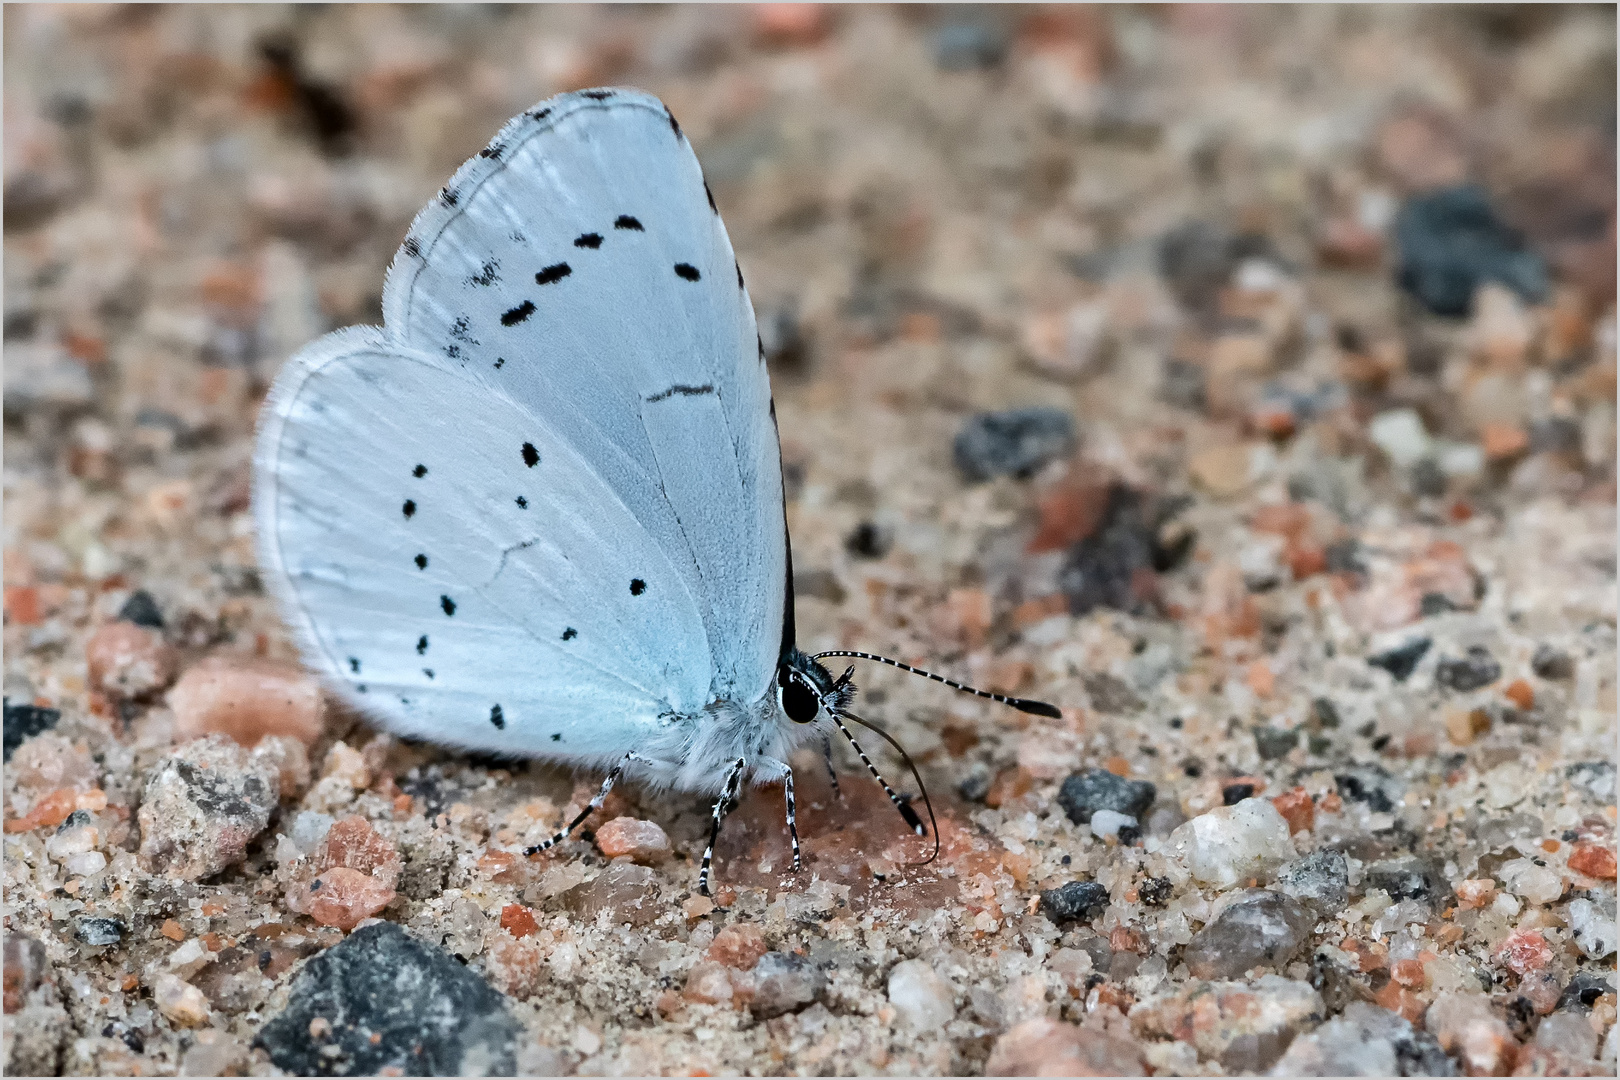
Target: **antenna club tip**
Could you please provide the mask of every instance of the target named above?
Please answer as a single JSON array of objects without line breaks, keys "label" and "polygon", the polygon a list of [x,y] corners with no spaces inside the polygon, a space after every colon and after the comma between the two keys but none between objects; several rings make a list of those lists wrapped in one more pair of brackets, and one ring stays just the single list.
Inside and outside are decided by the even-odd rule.
[{"label": "antenna club tip", "polygon": [[1024,713],[1042,716],[1055,719],[1062,719],[1062,712],[1056,707],[1046,702],[1024,699],[1012,699],[1006,703]]}]

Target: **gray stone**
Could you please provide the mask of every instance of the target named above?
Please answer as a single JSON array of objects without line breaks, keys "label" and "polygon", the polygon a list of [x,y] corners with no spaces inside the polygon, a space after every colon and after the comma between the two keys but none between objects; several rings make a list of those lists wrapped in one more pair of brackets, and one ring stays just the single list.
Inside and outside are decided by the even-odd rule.
[{"label": "gray stone", "polygon": [[1568,780],[1582,788],[1599,800],[1606,803],[1614,801],[1616,787],[1616,768],[1613,762],[1601,760],[1595,760],[1575,763],[1566,767],[1565,775]]},{"label": "gray stone", "polygon": [[1298,729],[1281,729],[1268,726],[1254,728],[1254,734],[1259,755],[1265,760],[1276,760],[1282,758],[1298,744],[1299,734]]},{"label": "gray stone", "polygon": [[1281,969],[1307,945],[1315,922],[1309,909],[1299,901],[1279,893],[1253,888],[1221,912],[1215,920],[1196,933],[1184,950],[1183,959],[1194,976],[1205,979],[1238,978],[1254,967],[1265,966]]},{"label": "gray stone", "polygon": [[86,917],[78,920],[76,934],[80,941],[93,946],[117,945],[121,942],[125,927],[119,919]]},{"label": "gray stone", "polygon": [[[309,961],[292,986],[287,1008],[262,1028],[254,1043],[266,1049],[274,1066],[292,1075],[377,1075],[392,1069],[403,1075],[449,1076],[514,1075],[514,1042],[522,1028],[508,1011],[506,999],[476,974],[443,951],[417,941],[394,923],[378,923],[357,930],[341,943]],[[325,1020],[326,1034],[312,1036],[311,1021]]]},{"label": "gray stone", "polygon": [[827,978],[823,971],[810,961],[791,953],[769,952],[762,956],[753,968],[755,990],[750,1009],[757,1018],[766,1019],[797,1011],[813,1003],[826,990]]},{"label": "gray stone", "polygon": [[1109,904],[1109,893],[1106,887],[1096,881],[1073,881],[1054,889],[1043,890],[1040,895],[1040,908],[1054,924],[1061,925],[1081,919],[1089,919],[1101,914]]},{"label": "gray stone", "polygon": [[1377,764],[1369,764],[1353,767],[1335,776],[1338,794],[1344,799],[1365,803],[1373,812],[1390,812],[1398,805],[1405,792],[1404,783]]},{"label": "gray stone", "polygon": [[123,605],[118,614],[118,618],[141,626],[161,630],[164,625],[161,610],[152,595],[144,590],[136,590]]},{"label": "gray stone", "polygon": [[1368,657],[1367,661],[1368,665],[1385,670],[1398,682],[1404,682],[1412,673],[1430,647],[1431,639],[1423,636],[1396,647]]},{"label": "gray stone", "polygon": [[1461,692],[1468,692],[1482,688],[1496,681],[1501,676],[1502,668],[1488,650],[1480,646],[1471,646],[1463,658],[1448,658],[1440,660],[1436,667],[1436,682],[1441,686]]},{"label": "gray stone", "polygon": [[1355,1001],[1347,1005],[1342,1016],[1324,1023],[1314,1031],[1298,1037],[1271,1070],[1273,1076],[1456,1076],[1456,1068],[1432,1035],[1416,1029],[1401,1016],[1365,1002]]},{"label": "gray stone", "polygon": [[1070,820],[1078,824],[1088,823],[1096,810],[1107,809],[1128,815],[1140,821],[1156,797],[1156,788],[1151,782],[1127,780],[1103,769],[1089,769],[1071,775],[1062,784],[1057,799]]},{"label": "gray stone", "polygon": [[3,702],[3,750],[4,760],[9,762],[15,749],[27,739],[53,728],[61,717],[60,710],[27,704],[14,704],[8,699]]},{"label": "gray stone", "polygon": [[1438,867],[1429,861],[1417,856],[1406,856],[1371,864],[1364,870],[1362,889],[1382,889],[1396,901],[1406,899],[1433,900],[1450,890]]},{"label": "gray stone", "polygon": [[279,800],[279,773],[223,735],[212,735],[183,744],[157,763],[148,775],[138,818],[141,830],[140,858],[144,869],[193,882],[217,873],[244,859],[248,843],[266,828]]},{"label": "gray stone", "polygon": [[1349,877],[1347,860],[1341,852],[1323,849],[1313,853],[1284,868],[1279,874],[1277,883],[1282,892],[1302,902],[1320,917],[1329,917],[1337,914],[1345,908],[1349,898]]},{"label": "gray stone", "polygon": [[953,458],[960,473],[971,482],[1003,475],[1027,477],[1048,462],[1069,453],[1075,445],[1074,422],[1068,411],[1047,407],[1034,407],[995,413],[981,413],[970,419],[953,442]]},{"label": "gray stone", "polygon": [[1436,315],[1467,316],[1477,287],[1491,280],[1508,286],[1528,303],[1539,303],[1549,291],[1548,270],[1540,256],[1526,247],[1523,239],[1497,216],[1484,190],[1472,183],[1415,194],[1401,207],[1393,227],[1399,258],[1397,282]]},{"label": "gray stone", "polygon": [[1571,680],[1575,674],[1575,662],[1569,654],[1551,645],[1544,644],[1538,647],[1531,660],[1532,672],[1540,678],[1558,681]]}]

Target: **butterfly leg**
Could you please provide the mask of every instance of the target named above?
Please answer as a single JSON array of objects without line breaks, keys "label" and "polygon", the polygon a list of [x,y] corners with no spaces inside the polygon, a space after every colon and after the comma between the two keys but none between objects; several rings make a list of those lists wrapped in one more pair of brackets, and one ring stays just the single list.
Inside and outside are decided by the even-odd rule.
[{"label": "butterfly leg", "polygon": [[711,834],[702,859],[699,877],[699,894],[709,896],[708,881],[714,848],[717,841],[723,817],[737,802],[737,792],[745,763],[744,759],[739,758],[729,771],[722,794],[713,806],[711,814]]},{"label": "butterfly leg", "polygon": [[834,722],[853,748],[870,773],[880,785],[912,831],[919,836],[926,836],[926,829],[921,819],[910,805],[908,800],[896,793],[882,776],[836,713],[832,717]]},{"label": "butterfly leg", "polygon": [[828,775],[834,793],[839,799],[841,803],[844,799],[833,759],[832,743],[829,735],[823,734],[821,741],[823,755]]},{"label": "butterfly leg", "polygon": [[755,775],[761,782],[769,782],[776,779],[784,780],[785,787],[786,818],[790,834],[793,856],[792,873],[798,873],[801,867],[801,856],[800,845],[796,824],[796,806],[794,791],[792,769],[787,763],[766,758],[756,760]]},{"label": "butterfly leg", "polygon": [[601,807],[628,763],[634,760],[645,760],[635,753],[630,751],[610,771],[598,792],[587,805],[570,823],[548,840],[524,849],[524,856],[530,856],[545,851],[566,839],[593,812]]}]

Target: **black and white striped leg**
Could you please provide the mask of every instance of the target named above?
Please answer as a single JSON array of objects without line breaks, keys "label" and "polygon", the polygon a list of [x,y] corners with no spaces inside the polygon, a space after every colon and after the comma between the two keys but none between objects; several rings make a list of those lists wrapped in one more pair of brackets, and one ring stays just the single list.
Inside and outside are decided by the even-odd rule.
[{"label": "black and white striped leg", "polygon": [[800,871],[801,865],[800,843],[796,827],[796,807],[794,795],[793,780],[791,769],[787,769],[785,773],[785,792],[786,814],[793,854],[792,872],[796,874]]},{"label": "black and white striped leg", "polygon": [[730,769],[722,793],[712,808],[711,834],[702,858],[699,877],[699,893],[704,896],[710,896],[708,882],[713,852],[719,833],[723,818],[736,803],[738,790],[745,761],[739,758]]},{"label": "black and white striped leg", "polygon": [[597,794],[588,804],[570,823],[548,840],[524,849],[524,856],[531,856],[547,850],[563,841],[577,828],[581,825],[590,814],[601,807],[628,763],[638,758],[637,753],[631,752],[625,755],[609,772]]},{"label": "black and white striped leg", "polygon": [[832,744],[829,736],[823,734],[821,739],[823,755],[830,783],[835,794],[841,802],[844,800],[833,758]]},{"label": "black and white striped leg", "polygon": [[854,749],[862,762],[881,786],[903,818],[916,835],[925,836],[927,831],[920,818],[905,799],[898,795],[881,775],[837,714],[831,713],[833,721]]}]

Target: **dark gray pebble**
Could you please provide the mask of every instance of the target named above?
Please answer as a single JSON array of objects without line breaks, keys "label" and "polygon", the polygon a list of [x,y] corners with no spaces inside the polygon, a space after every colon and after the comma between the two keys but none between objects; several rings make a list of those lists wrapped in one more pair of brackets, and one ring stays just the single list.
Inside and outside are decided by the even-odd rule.
[{"label": "dark gray pebble", "polygon": [[1521,238],[1497,217],[1483,189],[1471,184],[1419,194],[1408,200],[1398,213],[1393,232],[1399,253],[1398,284],[1436,315],[1457,316],[1469,314],[1474,293],[1481,284],[1494,280],[1509,287],[1529,303],[1538,302],[1546,297],[1549,286],[1547,267],[1539,256],[1525,248]]},{"label": "dark gray pebble", "polygon": [[1054,924],[1060,925],[1082,919],[1089,919],[1101,914],[1109,904],[1109,893],[1106,887],[1095,881],[1072,881],[1055,889],[1043,890],[1040,896],[1040,908]]},{"label": "dark gray pebble", "polygon": [[1463,658],[1446,658],[1439,661],[1436,668],[1436,682],[1441,686],[1461,692],[1474,691],[1495,682],[1502,674],[1501,667],[1488,650],[1480,646],[1471,646]]},{"label": "dark gray pebble", "polygon": [[1090,822],[1093,813],[1098,810],[1112,810],[1141,820],[1156,797],[1156,788],[1151,782],[1125,779],[1103,769],[1089,769],[1071,775],[1062,784],[1057,799],[1070,820],[1078,824]]},{"label": "dark gray pebble", "polygon": [[164,624],[160,609],[152,595],[143,590],[138,590],[129,597],[119,610],[118,618],[148,628],[161,629]]},{"label": "dark gray pebble", "polygon": [[76,936],[84,943],[95,946],[115,945],[121,942],[125,927],[119,919],[85,917],[79,919],[76,928]]},{"label": "dark gray pebble", "polygon": [[1412,673],[1431,645],[1431,640],[1425,637],[1415,639],[1397,647],[1366,658],[1369,666],[1380,668],[1390,673],[1397,682],[1404,682]]},{"label": "dark gray pebble", "polygon": [[1571,680],[1575,674],[1575,662],[1568,654],[1553,646],[1544,644],[1538,647],[1531,661],[1531,667],[1534,674],[1540,678],[1558,681]]},{"label": "dark gray pebble", "polygon": [[1029,476],[1046,463],[1069,453],[1075,446],[1074,420],[1066,410],[1042,407],[1032,407],[996,413],[981,413],[969,420],[953,441],[953,456],[956,467],[965,478],[971,481],[986,480],[999,475]]},{"label": "dark gray pebble", "polygon": [[1417,899],[1431,900],[1450,890],[1438,868],[1419,856],[1407,856],[1371,864],[1363,871],[1363,889],[1383,889],[1394,900]]},{"label": "dark gray pebble", "polygon": [[9,761],[15,749],[27,739],[53,728],[60,719],[61,713],[56,709],[39,707],[31,704],[14,704],[7,700],[3,704],[3,756],[5,761]]},{"label": "dark gray pebble", "polygon": [[[514,1040],[521,1030],[500,993],[446,952],[416,940],[394,923],[376,923],[357,930],[336,946],[310,960],[294,982],[286,1009],[263,1026],[254,1044],[266,1048],[275,1067],[294,1075],[380,1075],[386,1068],[408,1076],[515,1075]],[[319,1016],[330,1024],[329,1034],[313,1039],[309,1024]]]}]

